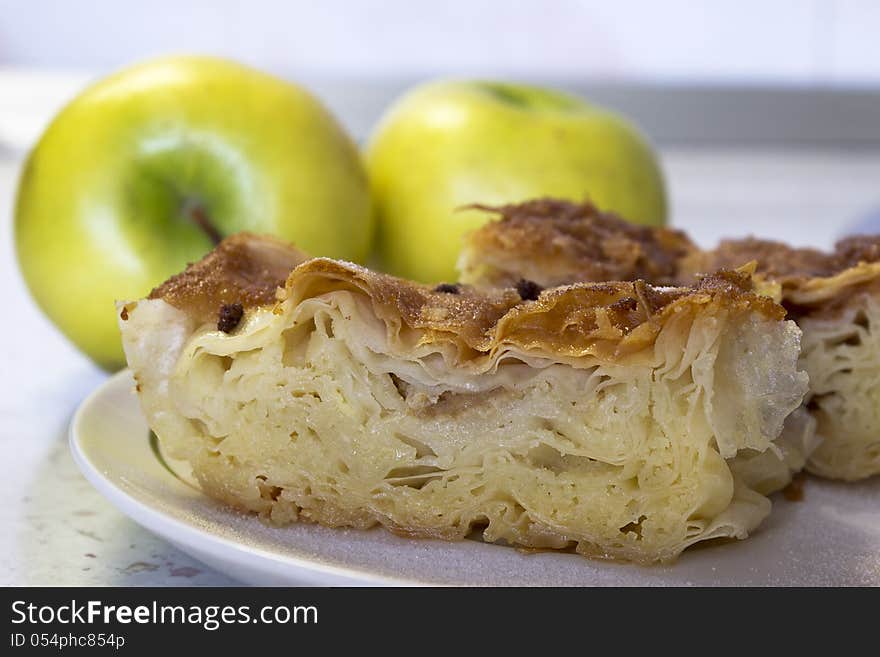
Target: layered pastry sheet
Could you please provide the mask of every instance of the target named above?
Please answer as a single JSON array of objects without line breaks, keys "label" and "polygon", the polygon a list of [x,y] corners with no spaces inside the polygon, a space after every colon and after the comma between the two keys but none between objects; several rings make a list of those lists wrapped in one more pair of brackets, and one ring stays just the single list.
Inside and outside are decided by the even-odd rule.
[{"label": "layered pastry sheet", "polygon": [[643,279],[658,283],[691,284],[705,273],[755,262],[756,282],[763,292],[779,300],[803,331],[801,365],[812,381],[803,411],[789,421],[784,438],[791,449],[810,454],[807,469],[830,478],[854,480],[880,473],[880,314],[880,237],[861,236],[845,239],[830,254],[752,238],[723,241],[715,250],[701,251],[683,233],[665,228],[635,227],[586,203],[581,205],[547,199],[493,209],[501,218],[470,234],[460,259],[461,280],[483,287],[511,284],[523,277],[544,286],[616,278],[623,280]]},{"label": "layered pastry sheet", "polygon": [[[149,298],[118,305],[124,346],[150,426],[174,457],[188,460],[203,489],[211,496],[279,523],[300,521],[363,528],[379,525],[406,536],[460,539],[477,531],[485,540],[532,548],[574,549],[585,555],[648,562],[670,560],[691,544],[715,538],[744,538],[770,511],[767,494],[801,464],[777,440],[786,419],[801,406],[808,379],[798,368],[801,332],[774,300],[755,292],[749,272],[724,271],[686,287],[659,287],[641,281],[580,283],[538,291],[447,285],[431,288],[328,259],[310,259],[271,240],[245,235],[229,239],[203,261],[157,288]],[[676,250],[681,236],[671,232],[656,248]]]}]

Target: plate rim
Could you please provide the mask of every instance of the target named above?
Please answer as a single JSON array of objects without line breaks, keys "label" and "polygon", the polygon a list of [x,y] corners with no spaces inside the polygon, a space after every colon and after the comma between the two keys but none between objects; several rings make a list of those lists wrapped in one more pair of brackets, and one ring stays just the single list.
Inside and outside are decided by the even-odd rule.
[{"label": "plate rim", "polygon": [[[248,539],[252,525],[242,525],[218,512],[233,513],[233,508],[204,496],[219,512],[193,502],[199,494],[162,465],[157,454],[149,447],[148,426],[134,390],[135,386],[130,370],[122,370],[104,381],[83,400],[71,418],[68,433],[72,457],[84,476],[120,513],[217,572],[226,573],[242,585],[349,587],[374,586],[490,587],[521,586],[725,586],[877,586],[880,581],[877,552],[880,541],[880,516],[871,497],[855,508],[857,516],[849,517],[852,501],[840,496],[841,485],[817,483],[817,501],[802,528],[764,527],[746,545],[717,547],[743,551],[727,564],[701,550],[690,566],[680,562],[642,572],[602,572],[601,564],[590,559],[593,573],[568,573],[568,566],[555,560],[548,563],[552,576],[542,575],[545,569],[523,566],[530,576],[508,579],[506,573],[514,563],[489,556],[485,567],[459,569],[450,562],[451,573],[439,563],[426,569],[421,559],[434,555],[473,559],[475,553],[456,547],[408,555],[404,570],[394,568],[394,554],[410,544],[387,543],[377,535],[360,539],[358,533],[340,536],[340,547],[321,548],[334,536],[306,530],[286,536],[259,532],[253,541]],[[840,551],[852,540],[858,549],[838,566],[818,569],[786,568],[785,549],[810,560],[809,554],[800,555],[804,542],[815,541],[819,530],[822,538],[814,549],[834,550],[830,563],[837,564]],[[805,509],[789,504],[781,522],[795,522]],[[180,490],[157,492],[162,484],[187,487],[190,497],[183,500]],[[373,550],[374,559],[348,558],[348,551]],[[234,512],[245,521],[261,524],[256,515]],[[880,493],[880,478],[871,491]],[[143,467],[143,476],[130,476]],[[153,460],[139,464],[140,456]],[[637,564],[623,564],[641,571]]]},{"label": "plate rim", "polygon": [[[83,425],[99,400],[111,390],[121,386],[123,380],[133,381],[131,370],[126,368],[109,377],[87,396],[77,408],[69,424],[68,441],[73,458],[79,469],[92,486],[121,513],[149,531],[176,546],[182,544],[220,559],[229,560],[231,555],[261,570],[270,563],[293,567],[315,580],[304,585],[332,586],[443,586],[443,584],[390,576],[360,569],[324,563],[293,554],[280,555],[259,547],[245,546],[234,540],[213,533],[156,509],[133,496],[114,482],[89,456],[89,449],[83,445]],[[318,577],[331,578],[331,582],[319,583]],[[169,536],[167,527],[174,530],[174,539]],[[165,471],[165,477],[174,478],[173,473]]]}]

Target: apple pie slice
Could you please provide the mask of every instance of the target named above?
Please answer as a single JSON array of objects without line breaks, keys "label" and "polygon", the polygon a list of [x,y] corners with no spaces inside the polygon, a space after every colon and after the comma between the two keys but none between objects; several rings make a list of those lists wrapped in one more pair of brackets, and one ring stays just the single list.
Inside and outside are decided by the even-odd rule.
[{"label": "apple pie slice", "polygon": [[547,199],[491,209],[502,217],[473,232],[467,239],[459,264],[463,281],[479,286],[513,285],[522,277],[542,286],[583,281],[644,279],[656,283],[692,284],[702,272],[740,267],[754,260],[759,290],[779,300],[803,331],[800,365],[811,377],[806,409],[792,415],[777,443],[783,455],[781,471],[769,451],[760,456],[767,491],[786,484],[790,474],[806,466],[809,471],[831,478],[853,480],[880,473],[880,277],[880,236],[856,236],[840,242],[833,253],[792,248],[780,243],[751,239],[723,241],[715,251],[701,251],[683,233],[666,228],[637,227],[589,205]]},{"label": "apple pie slice", "polygon": [[471,206],[500,215],[500,220],[485,225],[466,236],[458,263],[461,281],[483,287],[509,287],[521,280],[532,281],[545,288],[579,282],[629,281],[641,279],[656,285],[677,285],[679,277],[679,262],[699,249],[679,230],[634,225],[610,213],[601,212],[589,202],[579,204],[548,198],[505,206]]},{"label": "apple pie slice", "polygon": [[640,282],[581,284],[547,290],[525,299],[513,289],[481,291],[462,285],[423,286],[324,257],[308,260],[283,277],[280,264],[301,261],[298,251],[279,256],[277,243],[252,236],[237,236],[142,300],[118,304],[124,347],[148,422],[172,456],[187,460],[206,494],[279,523],[310,521],[336,527],[367,528],[378,524],[404,536],[460,539],[478,530],[484,539],[532,548],[572,548],[585,555],[648,562],[670,560],[695,542],[722,537],[744,538],[769,513],[770,501],[755,488],[754,477],[734,464],[739,455],[771,452],[785,418],[802,403],[807,377],[797,370],[800,332],[773,300],[753,293],[748,275],[721,273],[688,288],[659,288]]},{"label": "apple pie slice", "polygon": [[880,473],[880,236],[854,236],[841,241],[828,253],[754,238],[724,241],[715,250],[701,254],[692,254],[683,260],[682,279],[697,271],[706,271],[752,260],[757,261],[759,274],[778,287],[781,302],[803,331],[801,365],[810,377],[810,391],[804,401],[817,422],[817,430],[823,441],[810,457],[807,470],[834,479],[857,480]]}]

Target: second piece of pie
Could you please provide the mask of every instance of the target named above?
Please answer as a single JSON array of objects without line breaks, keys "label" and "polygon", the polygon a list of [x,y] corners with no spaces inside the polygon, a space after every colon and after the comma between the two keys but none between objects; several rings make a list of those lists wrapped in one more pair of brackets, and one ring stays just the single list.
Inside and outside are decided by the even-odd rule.
[{"label": "second piece of pie", "polygon": [[[643,278],[655,283],[690,284],[706,273],[755,262],[755,279],[765,292],[780,301],[803,331],[800,365],[810,376],[810,388],[804,408],[791,416],[779,441],[791,472],[805,465],[808,470],[831,479],[857,480],[880,472],[880,237],[859,235],[842,241],[829,253],[751,238],[723,241],[715,250],[701,250],[680,231],[632,225],[591,205],[545,199],[493,209],[502,216],[468,236],[459,265],[464,281],[485,287],[514,284],[521,276],[542,285],[613,279],[628,280]],[[774,459],[764,456],[769,489],[786,484],[785,471],[777,468],[773,474]]]}]

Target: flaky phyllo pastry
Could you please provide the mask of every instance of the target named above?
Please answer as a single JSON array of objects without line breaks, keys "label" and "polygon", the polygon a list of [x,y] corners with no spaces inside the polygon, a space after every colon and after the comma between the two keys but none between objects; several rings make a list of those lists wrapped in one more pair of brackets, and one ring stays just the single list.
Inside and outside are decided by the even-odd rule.
[{"label": "flaky phyllo pastry", "polygon": [[635,226],[589,205],[544,200],[494,209],[502,217],[469,235],[459,263],[463,281],[484,287],[513,284],[522,277],[544,286],[583,281],[645,279],[654,283],[691,284],[703,273],[755,263],[756,281],[763,292],[777,298],[803,331],[800,365],[811,377],[805,409],[790,416],[783,434],[777,441],[792,466],[809,456],[806,469],[827,477],[852,480],[880,473],[880,237],[860,236],[841,241],[832,253],[792,248],[780,243],[751,239],[727,240],[711,251],[702,251],[678,230]]},{"label": "flaky phyllo pastry", "polygon": [[833,252],[827,253],[811,249],[795,249],[779,243],[753,239],[723,241],[717,249],[685,260],[684,274],[728,266],[751,259],[757,260],[762,276],[779,286],[782,303],[803,331],[801,365],[810,377],[810,390],[804,402],[817,422],[817,434],[822,439],[806,466],[813,473],[835,479],[856,480],[880,473],[880,236],[855,236],[839,242]]},{"label": "flaky phyllo pastry", "polygon": [[693,543],[721,537],[744,538],[770,511],[765,493],[777,484],[781,451],[774,443],[787,416],[799,406],[807,387],[806,375],[797,370],[800,332],[772,299],[753,293],[750,276],[733,271],[705,278],[692,288],[655,287],[639,282],[570,285],[523,297],[512,288],[481,292],[466,286],[427,287],[324,258],[305,260],[288,275],[280,273],[305,257],[264,238],[242,235],[228,239],[204,260],[156,289],[147,299],[118,305],[124,346],[148,421],[171,456],[187,460],[206,494],[275,522],[312,521],[329,526],[366,528],[379,524],[402,536],[460,539],[478,531],[484,539],[530,548],[572,548],[585,555],[648,562],[670,560]]}]

